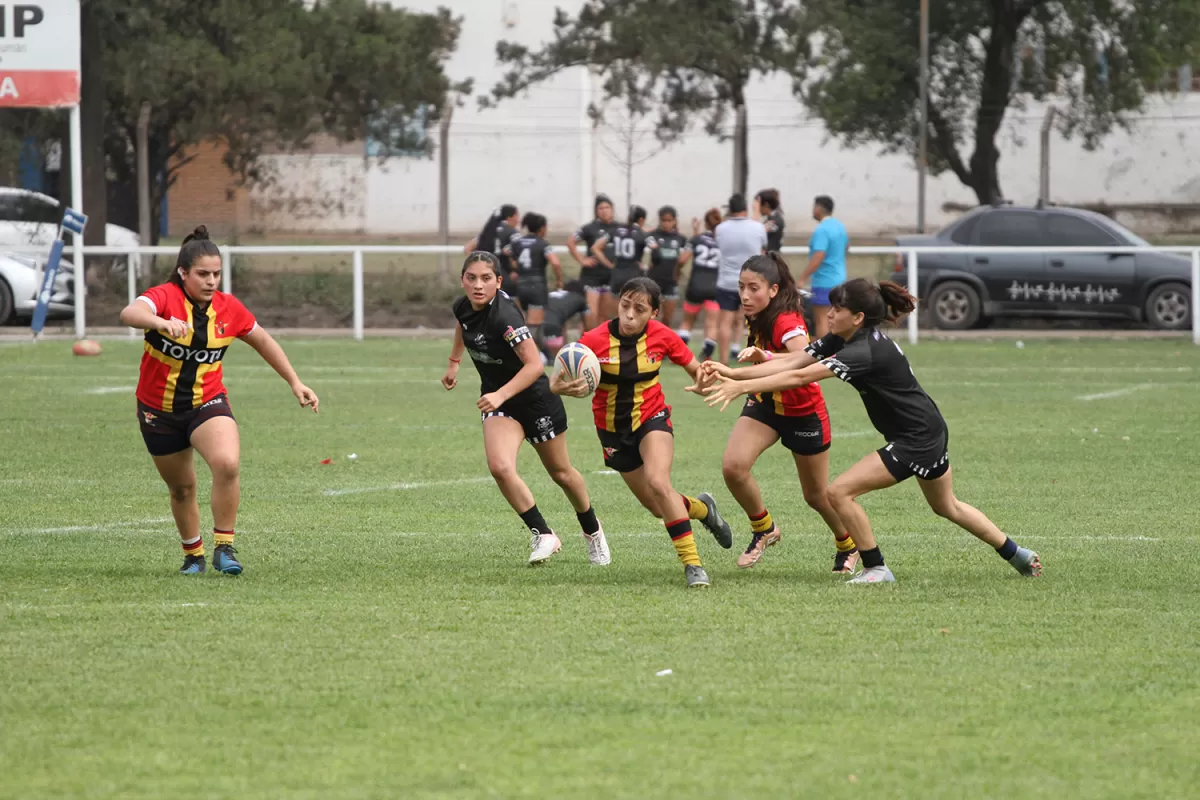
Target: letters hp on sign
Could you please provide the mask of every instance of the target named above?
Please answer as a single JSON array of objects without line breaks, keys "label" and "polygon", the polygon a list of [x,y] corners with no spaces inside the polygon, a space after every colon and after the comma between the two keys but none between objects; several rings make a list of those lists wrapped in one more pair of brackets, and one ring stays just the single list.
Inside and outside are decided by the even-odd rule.
[{"label": "letters hp on sign", "polygon": [[80,99],[80,27],[79,0],[37,0],[33,2],[6,2],[0,0],[0,107],[61,107],[77,105]]}]

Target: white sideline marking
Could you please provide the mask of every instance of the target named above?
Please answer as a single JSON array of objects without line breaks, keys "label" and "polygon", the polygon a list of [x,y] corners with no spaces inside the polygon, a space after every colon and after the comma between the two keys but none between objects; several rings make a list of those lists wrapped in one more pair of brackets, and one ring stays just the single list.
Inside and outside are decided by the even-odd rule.
[{"label": "white sideline marking", "polygon": [[395,483],[384,486],[370,487],[362,487],[343,489],[327,489],[322,492],[327,496],[341,496],[355,494],[390,491],[402,491],[436,487],[493,482],[493,477],[482,477],[443,480],[437,481]]},{"label": "white sideline marking", "polygon": [[1156,387],[1156,384],[1139,384],[1112,391],[1077,396],[1076,399],[1082,401],[1092,401],[1104,399],[1110,399],[1125,396],[1135,392]]},{"label": "white sideline marking", "polygon": [[98,524],[40,528],[36,529],[13,529],[9,532],[20,533],[24,532],[36,534],[46,534],[102,531],[126,528],[133,528],[139,526],[172,521],[174,517],[157,517],[147,519]]},{"label": "white sideline marking", "polygon": [[873,429],[871,430],[853,431],[843,432],[833,431],[831,438],[835,439],[846,438],[859,438],[875,436],[882,438],[882,435]]},{"label": "white sideline marking", "polygon": [[594,471],[594,474],[599,475],[603,475],[608,476],[621,474],[615,470],[605,469],[603,470],[598,470]]},{"label": "white sideline marking", "polygon": [[94,387],[85,391],[86,394],[93,395],[103,395],[119,393],[131,393],[135,391],[135,387],[129,386],[103,386],[101,387]]}]

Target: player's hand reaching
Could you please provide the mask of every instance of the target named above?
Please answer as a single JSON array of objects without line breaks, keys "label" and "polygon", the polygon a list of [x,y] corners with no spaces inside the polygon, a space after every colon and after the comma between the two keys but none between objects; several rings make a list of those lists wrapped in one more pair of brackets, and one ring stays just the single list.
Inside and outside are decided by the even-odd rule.
[{"label": "player's hand reaching", "polygon": [[552,376],[550,389],[556,395],[562,395],[580,398],[587,397],[589,393],[586,378],[580,377],[573,381],[567,380],[565,371],[555,371]]},{"label": "player's hand reaching", "polygon": [[157,332],[166,337],[172,339],[179,339],[186,335],[188,329],[188,325],[185,321],[177,319],[169,319],[158,318],[158,323],[155,328]]},{"label": "player's hand reaching", "polygon": [[302,408],[307,407],[311,407],[314,413],[318,413],[319,399],[315,392],[305,385],[298,382],[291,387],[294,395],[298,400]]},{"label": "player's hand reaching", "polygon": [[763,363],[771,358],[770,354],[761,348],[754,346],[743,349],[739,354],[737,358],[737,362]]},{"label": "player's hand reaching", "polygon": [[724,381],[719,385],[711,389],[707,394],[706,401],[709,406],[715,407],[720,403],[720,411],[724,411],[727,406],[734,400],[745,393],[744,384],[731,381]]},{"label": "player's hand reaching", "polygon": [[491,392],[481,396],[477,402],[477,406],[482,412],[487,413],[495,411],[501,407],[505,401],[504,397],[498,392]]},{"label": "player's hand reaching", "polygon": [[446,371],[440,381],[444,388],[449,391],[455,388],[457,384],[457,380],[458,364],[451,362],[448,366]]}]

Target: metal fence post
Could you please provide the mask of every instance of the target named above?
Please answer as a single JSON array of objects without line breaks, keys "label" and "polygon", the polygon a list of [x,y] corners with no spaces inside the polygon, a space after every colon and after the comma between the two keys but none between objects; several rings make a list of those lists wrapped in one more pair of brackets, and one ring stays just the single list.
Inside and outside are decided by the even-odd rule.
[{"label": "metal fence post", "polygon": [[[910,250],[908,254],[908,264],[907,279],[909,291],[914,297],[918,296],[918,253],[914,250]],[[915,345],[918,341],[918,328],[920,308],[919,305],[908,317],[907,323],[908,337],[908,342]]]},{"label": "metal fence post", "polygon": [[222,291],[227,294],[232,293],[232,278],[231,267],[232,261],[231,254],[227,248],[222,253]]},{"label": "metal fence post", "polygon": [[[127,255],[127,278],[128,304],[134,303],[137,295],[137,267],[139,260],[139,255],[135,252],[130,251]],[[136,339],[140,332],[139,330],[131,327],[128,332],[131,339]]]},{"label": "metal fence post", "polygon": [[353,254],[353,334],[355,339],[361,341],[364,337],[364,302],[363,267],[363,253],[361,249],[354,249]]},{"label": "metal fence post", "polygon": [[1194,345],[1200,345],[1200,249],[1192,250],[1191,297],[1191,307],[1193,338]]}]

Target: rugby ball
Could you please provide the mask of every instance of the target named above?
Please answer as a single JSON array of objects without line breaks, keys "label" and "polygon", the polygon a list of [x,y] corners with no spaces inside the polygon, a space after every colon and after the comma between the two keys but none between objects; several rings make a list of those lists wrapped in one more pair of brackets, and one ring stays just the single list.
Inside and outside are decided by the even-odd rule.
[{"label": "rugby ball", "polygon": [[589,347],[577,342],[565,345],[555,356],[555,373],[564,373],[570,382],[582,377],[586,380],[589,394],[594,393],[599,383],[601,370],[597,356]]},{"label": "rugby ball", "polygon": [[73,346],[72,350],[75,355],[80,356],[93,356],[98,355],[102,352],[101,344],[93,340],[83,339],[76,342]]}]

